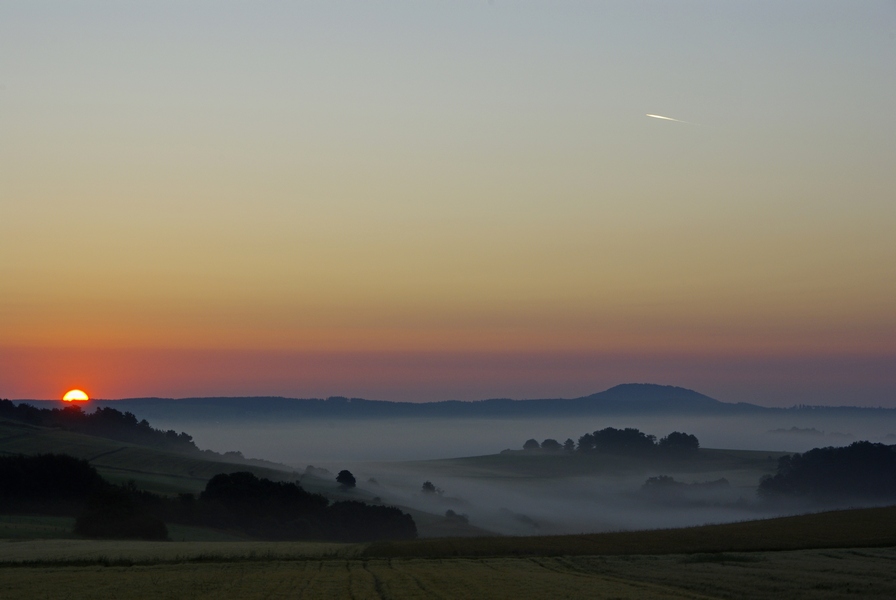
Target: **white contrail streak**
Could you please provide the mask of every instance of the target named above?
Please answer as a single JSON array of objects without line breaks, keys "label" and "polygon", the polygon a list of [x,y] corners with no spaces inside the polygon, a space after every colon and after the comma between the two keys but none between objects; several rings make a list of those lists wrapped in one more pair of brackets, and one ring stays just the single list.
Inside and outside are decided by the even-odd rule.
[{"label": "white contrail streak", "polygon": [[665,120],[682,123],[687,124],[692,124],[696,125],[697,124],[686,121],[681,120],[660,115],[650,114],[646,114],[646,116],[657,119]]}]

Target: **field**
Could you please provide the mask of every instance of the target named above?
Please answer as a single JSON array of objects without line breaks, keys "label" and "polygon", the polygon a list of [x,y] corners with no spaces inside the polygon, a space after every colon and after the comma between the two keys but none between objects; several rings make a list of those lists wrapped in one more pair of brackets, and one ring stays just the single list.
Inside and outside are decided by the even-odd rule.
[{"label": "field", "polygon": [[758,598],[893,598],[896,590],[896,507],[843,511],[688,529],[553,537],[426,540],[405,543],[359,544],[232,542],[165,542],[42,540],[0,542],[0,598],[296,598]]},{"label": "field", "polygon": [[896,548],[859,550],[816,550],[726,554],[553,557],[508,558],[396,559],[323,558],[228,560],[165,564],[3,567],[0,571],[0,598],[194,598],[198,599],[325,598],[617,598],[769,598],[816,599],[852,597],[889,598],[896,596]]}]

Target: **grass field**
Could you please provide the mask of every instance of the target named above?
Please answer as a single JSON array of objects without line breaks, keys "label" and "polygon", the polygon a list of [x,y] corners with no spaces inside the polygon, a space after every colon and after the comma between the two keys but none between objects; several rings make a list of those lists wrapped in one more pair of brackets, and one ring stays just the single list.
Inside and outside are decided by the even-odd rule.
[{"label": "grass field", "polygon": [[849,597],[873,599],[896,598],[896,549],[890,548],[859,550],[822,550],[704,555],[543,557],[516,558],[388,559],[324,558],[247,560],[240,562],[205,562],[124,566],[0,567],[0,597],[7,599],[60,598],[176,598],[252,600],[266,598],[351,599],[482,598],[575,599],[732,598],[753,599],[778,598],[819,600]]}]

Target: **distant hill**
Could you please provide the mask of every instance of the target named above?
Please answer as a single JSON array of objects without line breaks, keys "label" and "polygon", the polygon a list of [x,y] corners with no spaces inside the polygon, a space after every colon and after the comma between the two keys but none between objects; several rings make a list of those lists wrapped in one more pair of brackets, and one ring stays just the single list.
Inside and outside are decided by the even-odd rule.
[{"label": "distant hill", "polygon": [[[567,399],[562,398],[519,400],[500,398],[476,401],[398,402],[339,397],[323,399],[302,399],[279,397],[216,397],[172,399],[168,398],[134,398],[118,400],[96,400],[91,403],[97,407],[107,406],[129,411],[149,420],[199,420],[208,421],[257,420],[291,418],[506,418],[586,416],[618,414],[639,415],[711,415],[770,414],[794,411],[833,414],[877,411],[896,412],[896,409],[882,409],[847,407],[819,407],[769,408],[747,403],[726,403],[689,389],[674,386],[640,383],[616,385],[607,390],[579,398]],[[45,405],[45,401],[24,401],[38,405]]]},{"label": "distant hill", "polygon": [[581,405],[605,412],[632,413],[691,413],[714,414],[753,413],[774,410],[748,403],[725,403],[695,391],[677,386],[650,384],[621,384],[602,392],[570,401]]}]

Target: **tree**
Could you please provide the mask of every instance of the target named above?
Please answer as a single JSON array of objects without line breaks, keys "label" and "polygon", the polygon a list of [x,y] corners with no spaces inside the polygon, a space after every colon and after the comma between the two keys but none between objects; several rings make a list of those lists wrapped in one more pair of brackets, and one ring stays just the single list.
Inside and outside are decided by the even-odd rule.
[{"label": "tree", "polygon": [[426,493],[430,493],[432,494],[436,493],[437,488],[433,483],[429,481],[425,481],[422,485],[422,492]]},{"label": "tree", "polygon": [[569,438],[564,442],[563,447],[564,451],[568,453],[573,453],[575,450],[575,442],[570,438]]},{"label": "tree", "polygon": [[646,454],[656,449],[656,436],[646,434],[634,428],[617,429],[610,427],[593,433],[594,447],[596,451],[618,454]]},{"label": "tree", "polygon": [[525,450],[536,450],[540,448],[540,445],[537,440],[533,439],[529,439],[524,443],[523,448]]},{"label": "tree", "polygon": [[563,447],[557,440],[549,438],[544,440],[541,444],[541,449],[548,451],[560,451]]},{"label": "tree", "polygon": [[695,435],[678,432],[673,432],[660,440],[658,444],[659,449],[670,454],[691,454],[696,452],[699,448],[699,442]]},{"label": "tree", "polygon": [[341,470],[337,475],[336,480],[344,489],[353,488],[356,486],[356,480],[350,471],[346,470]]},{"label": "tree", "polygon": [[578,438],[578,443],[577,450],[581,453],[589,453],[594,451],[595,445],[595,440],[594,435],[587,433]]}]

